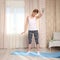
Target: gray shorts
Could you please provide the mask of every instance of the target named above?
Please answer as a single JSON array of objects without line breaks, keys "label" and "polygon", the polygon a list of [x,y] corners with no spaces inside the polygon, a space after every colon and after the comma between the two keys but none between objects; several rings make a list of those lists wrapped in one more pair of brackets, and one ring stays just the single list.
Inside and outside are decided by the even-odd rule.
[{"label": "gray shorts", "polygon": [[29,43],[30,45],[32,41],[32,37],[34,33],[34,36],[36,44],[39,44],[38,40],[39,36],[38,34],[38,30],[30,31],[29,29],[28,33],[28,37]]}]

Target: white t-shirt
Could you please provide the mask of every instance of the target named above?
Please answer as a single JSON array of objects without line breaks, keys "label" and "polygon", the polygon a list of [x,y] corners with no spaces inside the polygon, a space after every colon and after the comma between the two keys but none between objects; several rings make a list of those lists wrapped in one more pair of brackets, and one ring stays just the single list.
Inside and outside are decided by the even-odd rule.
[{"label": "white t-shirt", "polygon": [[37,27],[36,17],[30,18],[32,17],[28,17],[28,30],[35,31],[33,30],[38,30]]}]

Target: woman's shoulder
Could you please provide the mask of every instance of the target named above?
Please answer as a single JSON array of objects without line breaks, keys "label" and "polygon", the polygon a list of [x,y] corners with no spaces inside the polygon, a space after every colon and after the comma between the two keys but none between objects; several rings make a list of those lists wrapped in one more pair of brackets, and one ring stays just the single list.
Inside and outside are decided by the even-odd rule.
[{"label": "woman's shoulder", "polygon": [[27,16],[27,19],[30,19],[31,17],[32,16]]},{"label": "woman's shoulder", "polygon": [[27,16],[27,18],[31,17],[32,16]]},{"label": "woman's shoulder", "polygon": [[28,19],[29,17],[30,16],[25,17]]},{"label": "woman's shoulder", "polygon": [[30,16],[26,16],[26,19],[30,18],[28,17]]}]

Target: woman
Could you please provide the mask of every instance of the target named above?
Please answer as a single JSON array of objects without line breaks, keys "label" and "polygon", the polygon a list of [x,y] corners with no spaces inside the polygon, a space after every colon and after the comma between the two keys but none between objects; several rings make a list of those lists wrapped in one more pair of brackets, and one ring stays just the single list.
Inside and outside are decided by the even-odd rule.
[{"label": "woman", "polygon": [[39,55],[39,44],[38,40],[39,36],[37,26],[37,20],[42,16],[41,12],[37,9],[35,9],[31,12],[33,13],[29,16],[27,16],[25,24],[24,31],[22,34],[24,34],[27,30],[28,27],[28,36],[29,44],[28,49],[28,53],[30,53],[31,49],[32,37],[34,33],[35,43],[36,41],[37,52]]}]

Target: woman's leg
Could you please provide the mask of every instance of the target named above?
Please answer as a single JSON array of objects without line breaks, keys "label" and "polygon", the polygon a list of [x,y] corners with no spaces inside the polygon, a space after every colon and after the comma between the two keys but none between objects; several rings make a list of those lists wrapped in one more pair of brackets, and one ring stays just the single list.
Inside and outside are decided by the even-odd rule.
[{"label": "woman's leg", "polygon": [[32,31],[28,31],[28,38],[29,42],[28,51],[31,51],[31,47],[32,37]]},{"label": "woman's leg", "polygon": [[39,44],[35,45],[37,46],[37,51],[39,52],[40,51]]},{"label": "woman's leg", "polygon": [[40,51],[39,44],[39,40],[38,42],[39,37],[38,30],[36,31],[34,31],[34,35],[36,44],[37,51],[39,52]]}]

